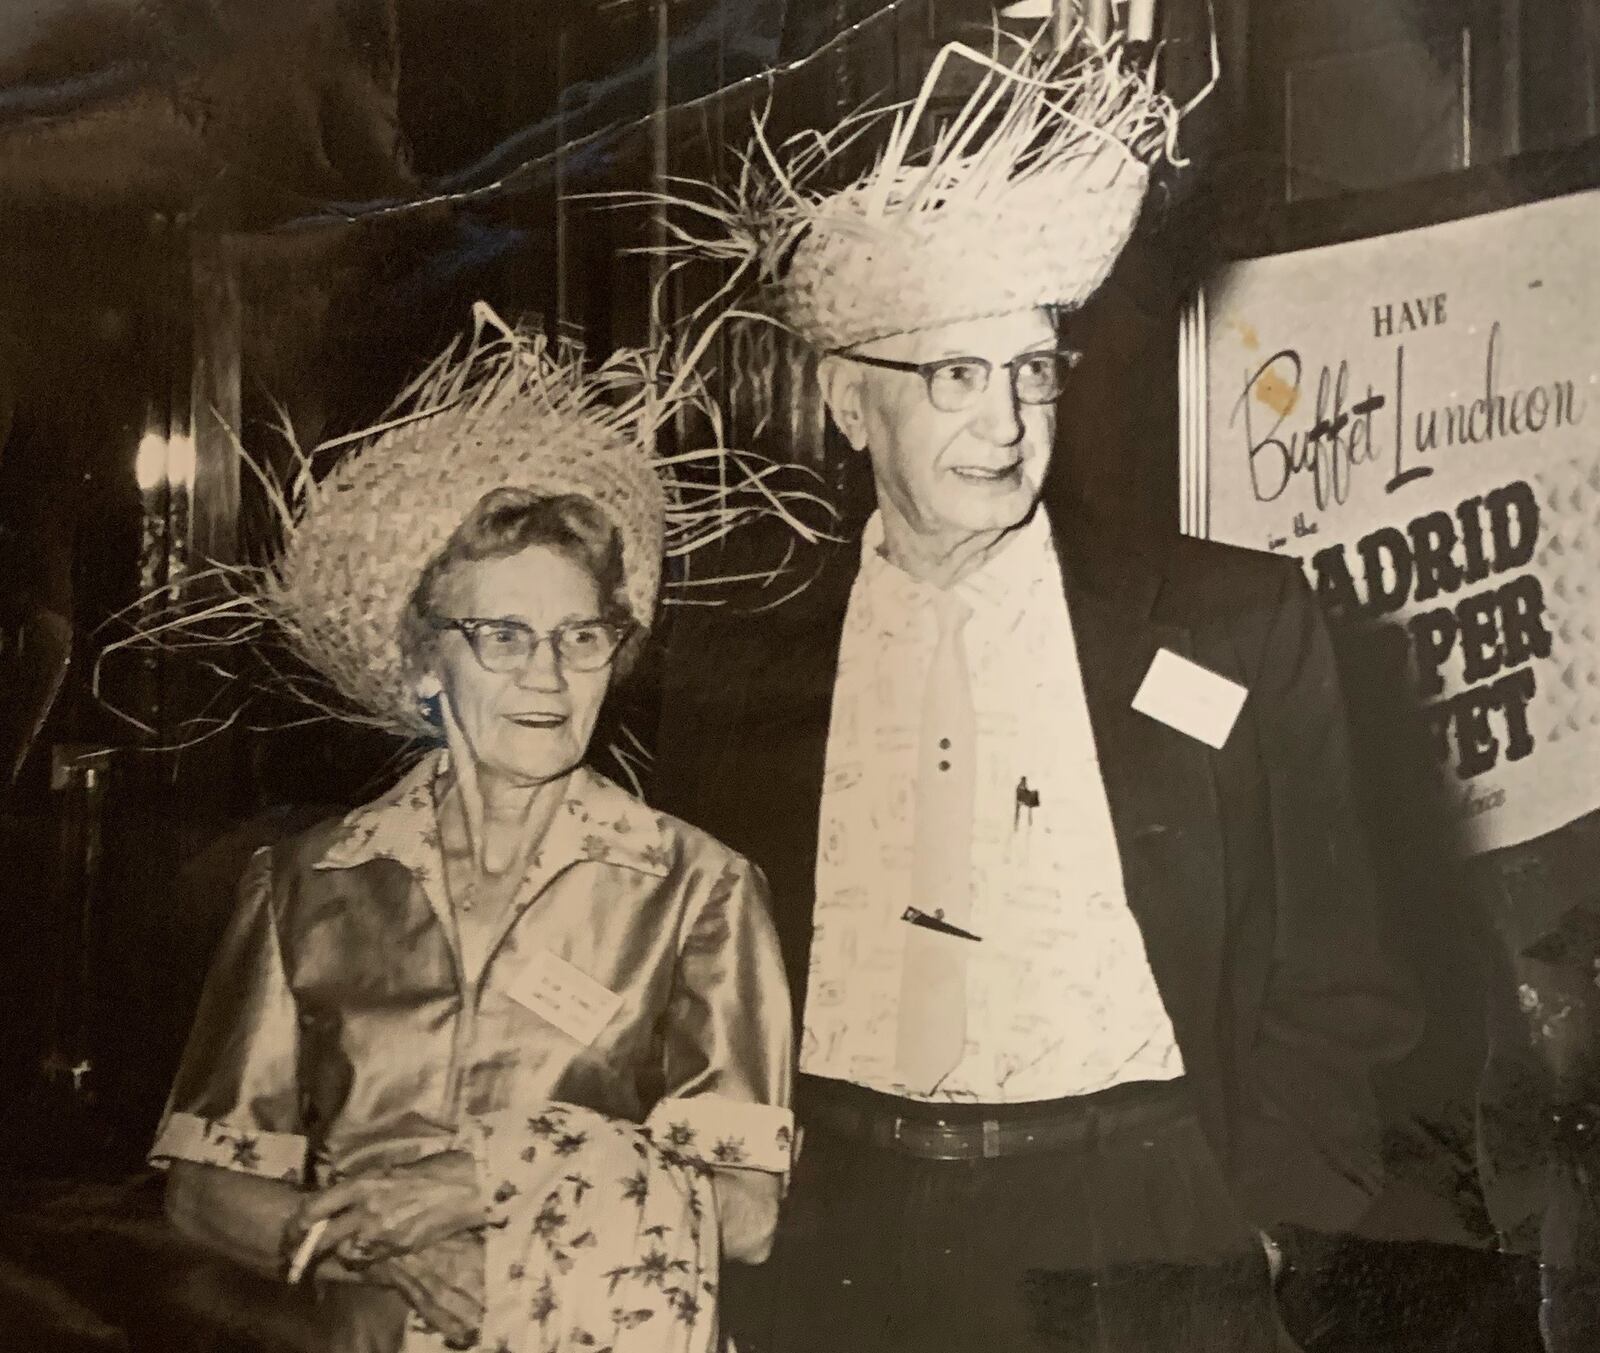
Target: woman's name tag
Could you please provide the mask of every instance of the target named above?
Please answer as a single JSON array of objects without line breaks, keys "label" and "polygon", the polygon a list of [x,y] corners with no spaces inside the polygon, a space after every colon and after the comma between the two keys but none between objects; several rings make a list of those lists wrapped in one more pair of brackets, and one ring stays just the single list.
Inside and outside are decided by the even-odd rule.
[{"label": "woman's name tag", "polygon": [[590,1046],[621,1007],[622,998],[574,965],[547,949],[541,948],[526,962],[508,987],[508,994],[525,1007],[585,1046]]}]

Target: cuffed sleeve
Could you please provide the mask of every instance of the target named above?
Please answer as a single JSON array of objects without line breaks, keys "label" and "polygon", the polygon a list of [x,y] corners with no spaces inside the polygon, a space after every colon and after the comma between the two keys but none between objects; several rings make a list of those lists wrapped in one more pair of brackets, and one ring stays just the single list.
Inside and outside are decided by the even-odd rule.
[{"label": "cuffed sleeve", "polygon": [[749,862],[735,856],[709,881],[701,904],[691,908],[666,1022],[664,1042],[665,1093],[646,1124],[661,1145],[714,1167],[786,1173],[789,1168],[793,1142],[791,1005],[763,877]]},{"label": "cuffed sleeve", "polygon": [[296,1182],[302,1181],[307,1139],[300,1134],[268,1132],[231,1122],[207,1119],[182,1111],[171,1111],[164,1119],[148,1158],[154,1163],[165,1164],[175,1159],[214,1165]]},{"label": "cuffed sleeve", "polygon": [[1252,694],[1261,702],[1275,889],[1274,946],[1261,1020],[1245,1077],[1247,1089],[1235,1144],[1238,1183],[1246,1206],[1262,1226],[1286,1220],[1326,1230],[1344,1229],[1362,1213],[1381,1183],[1380,1119],[1372,1082],[1375,1067],[1404,1055],[1420,1031],[1409,993],[1384,952],[1374,884],[1352,784],[1345,712],[1327,627],[1298,568],[1287,568]]},{"label": "cuffed sleeve", "polygon": [[178,1158],[296,1182],[304,1181],[307,1146],[300,1115],[297,1078],[298,1024],[296,1005],[286,979],[271,895],[271,853],[263,848],[252,859],[240,884],[238,908],[216,954],[149,1160],[160,1166]]},{"label": "cuffed sleeve", "polygon": [[790,1109],[769,1105],[740,1102],[712,1094],[688,1098],[673,1098],[659,1102],[644,1124],[655,1140],[675,1150],[698,1157],[709,1165],[784,1173],[790,1169],[793,1143],[793,1116]]}]

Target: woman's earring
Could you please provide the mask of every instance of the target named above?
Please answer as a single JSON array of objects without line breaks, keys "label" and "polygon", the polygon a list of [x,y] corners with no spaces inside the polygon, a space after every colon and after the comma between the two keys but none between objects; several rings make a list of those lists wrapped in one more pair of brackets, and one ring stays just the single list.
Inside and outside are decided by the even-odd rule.
[{"label": "woman's earring", "polygon": [[436,693],[428,696],[419,696],[417,702],[417,708],[423,719],[433,727],[443,729],[443,719],[440,695]]}]

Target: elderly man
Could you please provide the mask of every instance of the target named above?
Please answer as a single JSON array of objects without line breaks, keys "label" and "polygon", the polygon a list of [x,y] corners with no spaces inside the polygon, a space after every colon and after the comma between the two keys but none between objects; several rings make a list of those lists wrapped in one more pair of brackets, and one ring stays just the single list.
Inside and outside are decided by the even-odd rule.
[{"label": "elderly man", "polygon": [[878,510],[802,594],[767,613],[716,612],[681,625],[669,656],[656,781],[661,798],[752,856],[768,872],[803,1029],[798,1107],[803,1137],[762,1318],[741,1320],[741,1347],[782,1350],[1269,1350],[1286,1346],[1271,1297],[1272,1230],[1286,1224],[1336,1231],[1355,1221],[1377,1186],[1380,1167],[1370,1068],[1405,1047],[1411,1023],[1385,975],[1348,781],[1343,717],[1327,635],[1294,563],[1190,540],[1130,543],[1076,508],[1041,507],[1058,395],[1076,357],[1061,345],[1055,318],[1101,285],[1138,216],[1151,156],[1167,143],[1174,113],[1105,54],[1074,65],[1029,53],[1016,68],[997,68],[925,159],[910,164],[908,119],[867,177],[825,198],[788,186],[794,221],[760,251],[782,318],[819,350],[821,388],[835,427],[870,463]]}]

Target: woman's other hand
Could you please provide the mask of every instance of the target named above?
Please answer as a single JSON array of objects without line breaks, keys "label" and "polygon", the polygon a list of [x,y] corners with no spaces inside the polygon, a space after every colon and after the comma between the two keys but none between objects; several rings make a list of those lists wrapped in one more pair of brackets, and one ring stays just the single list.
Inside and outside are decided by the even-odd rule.
[{"label": "woman's other hand", "polygon": [[484,1317],[484,1245],[480,1234],[461,1231],[424,1249],[381,1260],[369,1270],[372,1279],[396,1290],[428,1325],[438,1332],[451,1347],[467,1348],[476,1342]]},{"label": "woman's other hand", "polygon": [[760,1264],[769,1257],[774,1238],[782,1188],[781,1176],[759,1170],[713,1170],[711,1181],[718,1209],[723,1257],[747,1264]]},{"label": "woman's other hand", "polygon": [[284,1257],[294,1254],[313,1225],[326,1220],[326,1228],[315,1242],[309,1259],[312,1264],[332,1253],[346,1267],[361,1270],[382,1259],[426,1249],[448,1238],[484,1225],[485,1210],[473,1157],[462,1151],[445,1151],[406,1165],[381,1167],[346,1178],[308,1197],[288,1220],[281,1239]]}]

